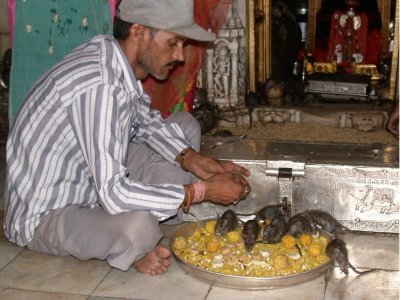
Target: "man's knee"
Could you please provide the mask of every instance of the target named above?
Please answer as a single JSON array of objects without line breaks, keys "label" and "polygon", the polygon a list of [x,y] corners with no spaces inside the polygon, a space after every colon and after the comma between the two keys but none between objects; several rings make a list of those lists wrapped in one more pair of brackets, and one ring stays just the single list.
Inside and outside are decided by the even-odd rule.
[{"label": "man's knee", "polygon": [[173,123],[177,123],[182,129],[188,137],[195,150],[199,151],[200,149],[201,131],[201,127],[199,123],[195,117],[190,113],[186,112],[175,112],[177,113],[173,113],[170,117],[168,117],[167,121]]}]

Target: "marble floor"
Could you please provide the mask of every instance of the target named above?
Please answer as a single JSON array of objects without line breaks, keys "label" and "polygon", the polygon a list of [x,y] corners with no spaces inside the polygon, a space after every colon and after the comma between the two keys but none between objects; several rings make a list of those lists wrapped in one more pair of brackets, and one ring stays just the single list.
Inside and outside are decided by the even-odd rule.
[{"label": "marble floor", "polygon": [[[331,271],[309,282],[287,288],[268,290],[244,290],[232,289],[201,281],[182,270],[175,259],[171,257],[171,265],[168,272],[159,276],[151,276],[137,272],[132,268],[126,272],[113,269],[105,262],[96,260],[81,261],[71,257],[57,257],[36,253],[8,242],[1,230],[0,233],[0,299],[27,299],[31,300],[76,299],[158,299],[197,299],[202,300],[225,299],[294,299],[298,300],[343,299],[399,299],[399,234],[367,233],[346,232],[340,236],[348,245],[350,262],[360,270],[375,268],[382,269],[360,276],[350,270],[350,274],[346,277],[336,265]],[[165,236],[161,243],[168,246],[170,236],[176,228],[175,226],[161,225]],[[0,145],[0,169],[1,183],[4,183],[4,145]],[[0,222],[3,222],[3,202],[0,206]],[[0,186],[2,196],[4,186]]]},{"label": "marble floor", "polygon": [[[399,299],[399,244],[398,235],[388,234],[362,234],[346,233],[341,236],[348,244],[350,261],[360,270],[372,268],[383,269],[360,276],[353,272],[346,276],[335,265],[329,277],[323,275],[309,282],[287,288],[268,290],[244,290],[232,289],[201,281],[184,272],[172,257],[169,272],[159,276],[151,276],[139,273],[132,269],[125,272],[110,268],[106,262],[97,260],[81,261],[71,257],[58,257],[41,254],[16,246],[7,241],[4,235],[0,235],[0,299],[27,299],[31,300],[74,299],[171,299],[197,299],[201,300],[224,299],[295,299],[299,300],[340,299]],[[169,236],[176,227],[163,225],[165,236],[162,243],[167,245]]]}]

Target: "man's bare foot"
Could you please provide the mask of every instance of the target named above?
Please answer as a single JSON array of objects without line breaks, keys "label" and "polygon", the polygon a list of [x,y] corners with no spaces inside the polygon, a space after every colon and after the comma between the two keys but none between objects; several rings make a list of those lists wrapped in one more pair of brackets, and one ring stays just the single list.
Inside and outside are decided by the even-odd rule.
[{"label": "man's bare foot", "polygon": [[171,254],[170,250],[162,246],[156,246],[152,251],[148,253],[142,258],[138,260],[133,263],[133,267],[139,272],[145,273],[149,273],[151,275],[156,275],[161,274],[167,271],[170,263],[168,259]]}]

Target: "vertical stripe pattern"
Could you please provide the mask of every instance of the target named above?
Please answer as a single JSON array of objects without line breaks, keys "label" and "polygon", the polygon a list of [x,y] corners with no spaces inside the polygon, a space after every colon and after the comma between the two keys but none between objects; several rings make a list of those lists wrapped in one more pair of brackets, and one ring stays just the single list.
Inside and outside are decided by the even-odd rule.
[{"label": "vertical stripe pattern", "polygon": [[80,46],[40,78],[29,92],[10,130],[7,145],[7,174],[4,229],[7,236],[10,240],[22,246],[30,241],[36,227],[44,216],[50,211],[70,205],[94,206],[101,205],[110,215],[135,210],[146,210],[151,212],[161,220],[165,219],[175,214],[183,199],[184,192],[182,186],[169,184],[159,185],[143,185],[127,178],[126,160],[129,141],[132,137],[132,125],[136,128],[134,139],[145,143],[171,163],[181,150],[190,145],[181,128],[175,124],[162,121],[159,111],[150,110],[150,98],[143,92],[141,84],[135,78],[133,72],[116,40],[110,36],[96,36]]}]

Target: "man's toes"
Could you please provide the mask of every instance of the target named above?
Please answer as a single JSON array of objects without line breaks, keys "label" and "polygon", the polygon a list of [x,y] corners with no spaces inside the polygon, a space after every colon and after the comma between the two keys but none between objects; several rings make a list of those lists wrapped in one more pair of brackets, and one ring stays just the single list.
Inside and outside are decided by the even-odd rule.
[{"label": "man's toes", "polygon": [[155,267],[152,269],[151,269],[149,273],[151,274],[149,275],[159,275],[166,272],[167,270],[167,268],[166,267],[158,266],[160,267]]},{"label": "man's toes", "polygon": [[166,267],[168,267],[170,265],[170,261],[167,259],[162,259],[162,265]]}]

